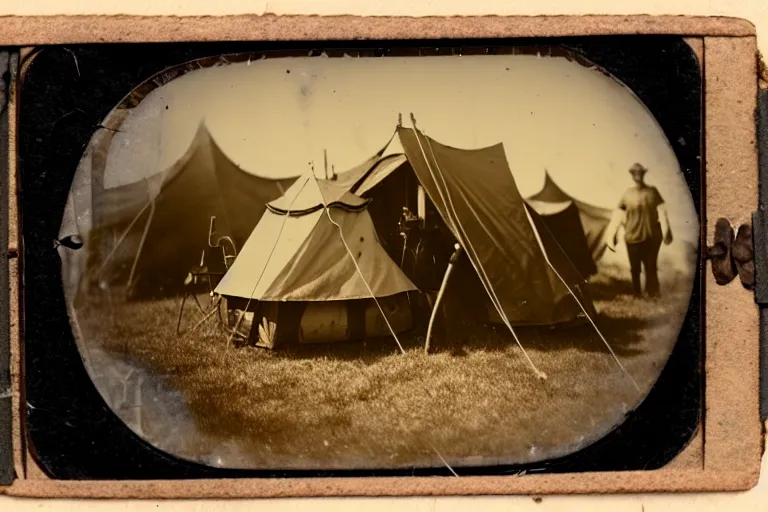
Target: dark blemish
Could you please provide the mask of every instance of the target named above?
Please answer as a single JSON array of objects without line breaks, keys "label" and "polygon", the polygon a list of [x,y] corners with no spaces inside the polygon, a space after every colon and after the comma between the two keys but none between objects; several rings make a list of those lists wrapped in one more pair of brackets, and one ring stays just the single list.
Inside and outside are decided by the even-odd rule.
[{"label": "dark blemish", "polygon": [[360,238],[360,242],[364,242],[364,237],[361,236]]},{"label": "dark blemish", "polygon": [[358,260],[361,256],[363,254],[361,253],[363,252],[358,252],[357,255]]},{"label": "dark blemish", "polygon": [[286,72],[288,74],[290,74],[291,73],[290,69],[287,69]]},{"label": "dark blemish", "polygon": [[511,69],[508,67],[506,68],[504,69],[508,71]]},{"label": "dark blemish", "polygon": [[169,108],[168,104],[167,106],[166,104],[165,109],[168,110]]},{"label": "dark blemish", "polygon": [[538,504],[542,503],[543,499],[540,497],[535,497],[534,496],[533,501]]}]

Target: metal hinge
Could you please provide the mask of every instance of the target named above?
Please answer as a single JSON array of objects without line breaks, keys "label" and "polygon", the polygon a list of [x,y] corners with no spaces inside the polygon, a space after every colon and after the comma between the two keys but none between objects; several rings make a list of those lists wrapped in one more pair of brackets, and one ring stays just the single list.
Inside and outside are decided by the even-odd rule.
[{"label": "metal hinge", "polygon": [[760,410],[763,423],[768,417],[768,89],[758,89],[757,135],[759,158],[759,200],[758,209],[753,216],[753,246],[756,282],[755,283],[755,300],[760,307]]},{"label": "metal hinge", "polygon": [[755,301],[762,306],[768,306],[768,90],[760,89],[758,95],[757,125],[759,160],[759,202],[758,209],[753,215],[753,241],[756,278],[755,289]]}]

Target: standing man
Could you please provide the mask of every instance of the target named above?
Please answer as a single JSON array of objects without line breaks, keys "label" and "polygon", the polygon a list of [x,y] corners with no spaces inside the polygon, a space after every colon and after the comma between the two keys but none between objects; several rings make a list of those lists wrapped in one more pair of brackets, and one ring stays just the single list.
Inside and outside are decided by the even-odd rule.
[{"label": "standing man", "polygon": [[642,290],[640,277],[641,271],[645,271],[645,290],[649,297],[660,297],[657,263],[659,251],[662,243],[669,245],[673,239],[663,198],[655,187],[647,185],[644,180],[647,169],[642,165],[636,162],[629,171],[635,185],[625,191],[618,205],[616,226],[608,240],[610,250],[615,250],[619,226],[624,225],[626,245],[629,259],[633,289],[636,296],[642,296]]}]

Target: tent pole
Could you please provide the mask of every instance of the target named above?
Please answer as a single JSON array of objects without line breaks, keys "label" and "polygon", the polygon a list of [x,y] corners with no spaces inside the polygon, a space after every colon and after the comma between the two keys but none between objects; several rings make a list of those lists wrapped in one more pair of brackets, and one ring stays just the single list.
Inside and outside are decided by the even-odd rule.
[{"label": "tent pole", "polygon": [[147,235],[152,222],[155,210],[155,204],[154,199],[150,204],[150,209],[147,222],[141,238],[137,252],[132,265],[128,280],[127,288],[130,290],[131,285],[132,286],[135,273],[141,253],[143,250]]},{"label": "tent pole", "polygon": [[188,293],[185,289],[185,293],[182,300],[179,312],[177,323],[176,334],[179,335],[180,333],[180,327],[184,310],[185,305]]},{"label": "tent pole", "polygon": [[429,353],[432,329],[439,309],[440,304],[449,280],[450,275],[460,255],[461,249],[460,244],[456,243],[454,246],[454,252],[451,257],[434,305],[428,326],[425,344],[425,354]]}]

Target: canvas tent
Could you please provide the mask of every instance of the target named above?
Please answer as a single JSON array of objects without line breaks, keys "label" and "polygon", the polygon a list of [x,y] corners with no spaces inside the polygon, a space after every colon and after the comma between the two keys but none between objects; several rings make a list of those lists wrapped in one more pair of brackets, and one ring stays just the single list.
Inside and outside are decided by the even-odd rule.
[{"label": "canvas tent", "polygon": [[[244,331],[258,340],[261,345],[271,346],[276,343],[331,341],[389,335],[390,327],[397,333],[410,328],[412,320],[407,293],[417,289],[379,244],[374,226],[367,209],[369,202],[349,192],[346,185],[316,178],[310,173],[299,178],[283,196],[269,203],[266,211],[246,242],[237,259],[214,291],[227,299],[227,307],[237,318],[229,322],[239,330],[243,321],[247,324]],[[388,324],[384,322],[379,307],[383,308]],[[254,324],[271,328],[253,329]]]},{"label": "canvas tent", "polygon": [[[610,209],[599,207],[576,199],[570,196],[559,187],[546,171],[543,188],[537,193],[527,198],[528,203],[533,207],[546,219],[552,215],[551,222],[546,222],[559,236],[563,237],[565,243],[569,240],[568,233],[565,228],[559,229],[559,226],[571,225],[576,226],[572,216],[574,211],[578,213],[579,219],[593,262],[597,262],[602,256],[606,248],[603,239],[605,231],[611,220],[612,213]],[[579,261],[580,257],[575,258]]]},{"label": "canvas tent", "polygon": [[[249,174],[235,165],[216,144],[205,126],[201,124],[187,152],[174,166],[161,175],[123,187],[95,190],[93,200],[95,225],[89,237],[102,239],[102,243],[94,244],[98,252],[89,269],[99,281],[115,286],[126,286],[132,298],[162,297],[181,293],[186,274],[201,263],[202,252],[206,252],[204,264],[210,270],[225,271],[221,249],[208,248],[208,235],[211,217],[216,216],[216,231],[219,236],[231,236],[238,250],[262,216],[268,202],[280,196],[296,179],[273,180]],[[111,247],[103,242],[104,238],[112,239]]]},{"label": "canvas tent", "polygon": [[461,243],[498,315],[511,325],[531,325],[554,324],[572,321],[582,315],[582,307],[591,305],[581,289],[579,277],[552,236],[541,227],[540,220],[526,208],[508,164],[502,144],[474,150],[458,149],[441,144],[415,129],[401,128],[397,132],[408,160],[430,198],[456,239]]}]

